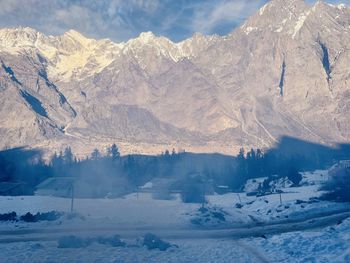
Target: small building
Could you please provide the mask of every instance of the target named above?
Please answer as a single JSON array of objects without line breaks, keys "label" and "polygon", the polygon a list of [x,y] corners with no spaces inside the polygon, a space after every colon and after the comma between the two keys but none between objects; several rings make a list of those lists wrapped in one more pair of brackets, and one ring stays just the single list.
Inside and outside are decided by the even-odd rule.
[{"label": "small building", "polygon": [[153,180],[148,182],[142,186],[138,189],[139,192],[148,193],[156,193],[165,189],[169,190],[169,192],[173,193],[177,193],[181,192],[180,189],[174,188],[174,185],[176,185],[177,179],[171,178],[154,178]]},{"label": "small building", "polygon": [[53,177],[47,179],[41,183],[36,187],[35,195],[51,196],[62,197],[66,197],[70,198],[72,194],[77,198],[106,198],[104,197],[112,198],[119,197],[132,192],[133,189],[131,189],[127,181],[123,178],[115,178],[109,181],[103,180],[97,180],[93,178],[75,177]]},{"label": "small building", "polygon": [[72,190],[74,186],[75,180],[75,178],[69,177],[53,177],[47,179],[41,183],[36,187],[35,195],[51,196],[64,197],[70,197],[72,194]]},{"label": "small building", "polygon": [[226,185],[215,185],[215,191],[216,193],[221,195],[223,194],[230,193],[231,191],[230,187]]}]

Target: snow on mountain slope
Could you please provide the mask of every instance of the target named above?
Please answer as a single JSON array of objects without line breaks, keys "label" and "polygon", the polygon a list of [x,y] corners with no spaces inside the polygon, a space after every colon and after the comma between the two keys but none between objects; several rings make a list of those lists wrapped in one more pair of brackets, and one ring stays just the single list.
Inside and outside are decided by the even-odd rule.
[{"label": "snow on mountain slope", "polygon": [[47,60],[48,64],[48,71],[50,76],[62,80],[68,80],[73,77],[78,77],[87,71],[86,69],[90,68],[87,74],[94,74],[111,63],[114,57],[123,45],[114,43],[109,40],[98,40],[89,39],[74,30],[67,31],[64,35],[56,37],[50,36],[46,36],[30,28],[16,28],[14,29],[6,29],[0,30],[0,46],[3,46],[3,50],[15,54],[27,52],[30,50],[37,52]]},{"label": "snow on mountain slope", "polygon": [[[72,30],[60,36],[48,36],[29,28],[0,29],[0,56],[16,77],[23,80],[22,84],[32,91],[38,89],[35,81],[25,81],[26,73],[20,70],[29,59],[41,65],[32,68],[33,74],[51,84],[41,88],[41,96],[31,93],[51,116],[38,118],[49,119],[57,134],[46,141],[48,146],[77,143],[76,151],[84,151],[80,147],[92,139],[103,144],[111,141],[124,142],[132,146],[145,142],[157,145],[159,153],[166,144],[175,147],[185,147],[190,150],[232,152],[234,147],[268,147],[277,142],[280,136],[287,135],[322,143],[350,142],[349,106],[350,24],[350,9],[344,5],[330,5],[319,1],[313,5],[308,5],[302,0],[272,0],[259,10],[242,25],[226,36],[205,36],[197,33],[191,38],[177,43],[149,32],[143,33],[138,37],[123,43],[114,43],[108,39],[98,40],[90,39]],[[66,113],[51,110],[55,99],[50,95],[52,84],[58,93],[62,95],[75,113],[73,117],[63,117]],[[20,146],[25,139],[18,144],[11,135],[11,139],[4,138],[1,146]],[[125,106],[136,109],[120,115],[112,109]],[[12,77],[3,80],[3,86],[16,84]],[[23,126],[23,132],[35,138],[30,129]],[[7,117],[12,113],[8,108],[3,108],[2,114]],[[8,126],[2,126],[3,134],[8,134]],[[69,136],[74,130],[75,140]]]},{"label": "snow on mountain slope", "polygon": [[[139,60],[140,65],[144,66],[143,63],[147,58],[137,55],[145,46],[155,50],[156,55],[168,58],[176,62],[182,59],[191,57],[198,52],[193,47],[191,39],[177,44],[164,37],[157,37],[151,32],[141,33],[139,37],[130,40],[126,43],[114,43],[108,39],[96,40],[87,38],[75,30],[70,30],[60,36],[47,36],[31,28],[24,28],[20,27],[11,29],[0,29],[0,49],[13,54],[19,54],[31,50],[38,52],[48,61],[48,65],[50,76],[60,81],[64,80],[68,81],[72,79],[90,76],[99,72],[113,62],[116,58],[122,54],[132,55]],[[205,41],[206,37],[202,35],[196,35],[196,38]],[[214,37],[208,37],[209,40]]]}]

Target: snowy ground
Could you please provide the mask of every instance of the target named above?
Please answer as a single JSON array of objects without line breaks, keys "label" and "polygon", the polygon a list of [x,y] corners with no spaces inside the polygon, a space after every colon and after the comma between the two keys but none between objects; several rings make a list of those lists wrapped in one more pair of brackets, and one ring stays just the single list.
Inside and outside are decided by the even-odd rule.
[{"label": "snowy ground", "polygon": [[269,258],[270,262],[330,262],[337,263],[350,262],[350,219],[348,219],[338,225],[327,227],[323,229],[308,231],[286,233],[265,238],[256,238],[247,240],[248,244],[258,247],[263,251],[266,258]]},{"label": "snowy ground", "polygon": [[[43,221],[38,223],[10,222],[0,223],[0,262],[152,262],[234,262],[262,262],[350,262],[350,219],[343,221],[344,218],[350,215],[350,205],[313,200],[322,193],[317,189],[327,180],[327,173],[322,170],[304,174],[303,186],[295,188],[285,187],[282,195],[276,194],[259,197],[249,196],[243,193],[207,196],[208,203],[203,207],[199,204],[183,204],[178,195],[172,200],[154,200],[150,194],[133,194],[117,199],[78,199],[74,201],[74,209],[81,217],[70,219],[64,217],[58,221],[50,222]],[[0,214],[14,211],[21,215],[29,212],[70,211],[70,199],[51,197],[27,196],[25,197],[0,197]],[[57,247],[57,238],[70,233],[82,236],[95,236],[119,234],[126,239],[128,247],[116,248],[99,244],[91,244],[88,248],[64,249]],[[155,232],[179,247],[163,252],[158,250],[150,251],[138,244],[136,240],[148,231]],[[336,213],[335,217],[329,216]]]},{"label": "snowy ground", "polygon": [[[207,196],[208,203],[204,206],[210,210],[207,214],[199,211],[201,204],[184,204],[178,195],[175,195],[173,200],[155,200],[150,193],[131,194],[122,198],[112,199],[74,199],[74,211],[85,218],[79,224],[92,222],[96,224],[103,223],[117,224],[123,226],[151,227],[184,228],[193,227],[193,220],[209,218],[210,219],[195,225],[207,227],[240,226],[247,224],[296,219],[300,219],[320,213],[336,211],[347,209],[347,205],[330,202],[324,202],[312,201],[312,199],[321,195],[319,188],[324,179],[324,171],[317,171],[313,173],[305,173],[304,186],[295,188],[291,187],[283,188],[283,194],[274,194],[260,197],[248,196],[244,193],[231,193],[223,195],[217,195]],[[20,214],[42,212],[55,211],[70,212],[71,199],[46,196],[28,196],[24,197],[0,197],[0,214],[14,211]],[[216,212],[224,216],[226,220],[219,220],[211,215]],[[75,224],[75,220],[65,220],[64,225]],[[236,208],[237,203],[243,206],[240,209]],[[20,227],[27,227],[22,223]]]},{"label": "snowy ground", "polygon": [[[128,225],[126,226],[135,225],[140,227],[145,226],[183,226],[189,223],[186,218],[185,214],[194,210],[199,205],[193,204],[182,205],[181,200],[162,201],[164,200],[153,200],[151,194],[137,194],[132,194],[124,198],[112,199],[74,199],[74,211],[85,218],[80,222],[81,224],[93,222],[96,224],[101,223],[112,223],[121,226]],[[35,213],[38,212],[46,212],[54,210],[65,212],[70,212],[71,199],[43,196],[27,196],[25,197],[0,197],[0,213],[15,211],[19,214],[23,214],[27,212]],[[63,221],[66,225],[77,223],[70,220]]]},{"label": "snowy ground", "polygon": [[71,248],[65,249],[57,248],[57,242],[34,242],[7,244],[2,246],[2,251],[6,250],[6,259],[0,262],[9,263],[14,263],[33,262],[42,263],[50,262],[54,263],[71,262],[91,263],[100,262],[126,263],[147,262],[151,263],[180,262],[186,262],[190,263],[197,262],[234,262],[251,262],[258,262],[263,261],[258,253],[252,254],[251,251],[255,249],[246,245],[242,246],[239,242],[230,240],[222,240],[202,239],[200,240],[179,240],[172,242],[178,244],[179,248],[172,248],[165,252],[154,250],[150,251],[142,247],[138,247],[116,248],[99,245],[91,245],[88,249],[84,248],[75,249]]}]

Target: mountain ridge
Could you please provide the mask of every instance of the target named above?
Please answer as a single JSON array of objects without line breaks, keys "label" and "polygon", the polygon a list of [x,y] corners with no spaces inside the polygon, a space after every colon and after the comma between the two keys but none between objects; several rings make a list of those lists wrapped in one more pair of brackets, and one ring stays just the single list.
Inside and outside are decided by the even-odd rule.
[{"label": "mountain ridge", "polygon": [[[103,147],[112,142],[121,142],[123,152],[159,153],[167,147],[182,148],[194,151],[233,153],[240,147],[270,147],[285,135],[327,144],[350,141],[348,118],[350,111],[349,103],[350,29],[350,9],[344,5],[331,5],[319,1],[311,6],[300,0],[280,1],[274,0],[266,4],[239,27],[226,36],[205,36],[197,33],[191,38],[175,43],[164,37],[159,37],[150,32],[141,33],[139,37],[122,43],[115,43],[108,39],[96,40],[87,38],[73,29],[60,36],[47,36],[30,28],[0,29],[0,60],[3,66],[0,77],[0,90],[3,100],[21,102],[26,110],[0,109],[3,120],[0,131],[5,136],[0,143],[1,148],[28,145],[55,149],[71,143],[76,152],[85,154],[93,147]],[[27,117],[19,118],[24,123],[37,123],[39,128],[33,130],[10,119],[12,111]],[[6,92],[6,88],[20,87],[29,96],[13,96]],[[28,99],[34,101],[38,111],[45,114],[40,114],[28,103]]]}]

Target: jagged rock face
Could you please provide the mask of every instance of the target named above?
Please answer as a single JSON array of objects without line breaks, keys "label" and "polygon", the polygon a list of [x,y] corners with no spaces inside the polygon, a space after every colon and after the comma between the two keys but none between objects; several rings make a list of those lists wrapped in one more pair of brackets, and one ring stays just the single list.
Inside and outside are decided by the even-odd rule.
[{"label": "jagged rock face", "polygon": [[32,145],[45,141],[47,147],[56,147],[65,144],[77,144],[75,152],[84,152],[81,145],[96,147],[103,143],[122,142],[125,153],[136,145],[143,145],[137,151],[149,153],[148,145],[159,152],[167,146],[184,147],[188,150],[234,152],[233,146],[269,147],[284,134],[323,143],[346,142],[350,140],[349,107],[350,47],[350,10],[346,5],[333,6],[319,1],[311,7],[302,0],[272,0],[229,35],[222,37],[196,34],[191,38],[179,43],[174,43],[163,37],[157,37],[149,32],[127,42],[118,44],[108,40],[97,40],[89,39],[74,31],[69,31],[60,37],[47,36],[28,28],[6,29],[0,30],[0,83],[1,147]]},{"label": "jagged rock face", "polygon": [[[340,65],[338,57],[340,53],[348,63],[346,51],[349,43],[349,8],[342,6],[332,6],[319,2],[312,6],[308,6],[302,1],[276,1],[270,2],[249,19],[239,28],[214,47],[210,48],[205,55],[196,58],[196,64],[212,73],[220,87],[224,87],[229,96],[233,94],[232,101],[235,101],[233,116],[240,120],[243,129],[260,138],[262,143],[270,144],[282,134],[286,134],[322,142],[339,141],[347,141],[349,137],[345,124],[342,129],[336,129],[347,118],[343,107],[339,111],[339,101],[343,105],[347,104],[348,98],[346,94],[348,90],[346,73],[337,80],[336,72],[338,67],[342,68],[341,72],[348,72],[345,65]],[[209,63],[214,56],[216,59]]]},{"label": "jagged rock face", "polygon": [[48,78],[45,71],[42,58],[36,54],[30,53],[14,55],[7,53],[0,53],[0,95],[1,137],[1,147],[11,147],[21,145],[29,145],[37,143],[43,140],[54,139],[60,136],[62,127],[76,116],[75,112],[69,104],[63,94],[59,92],[57,88]]}]

